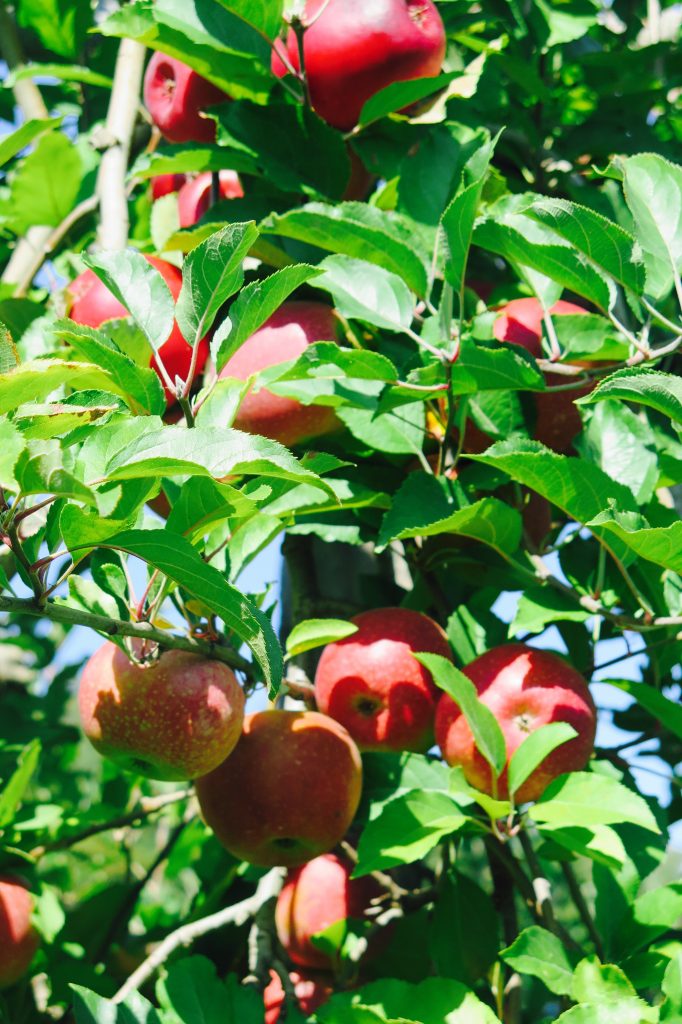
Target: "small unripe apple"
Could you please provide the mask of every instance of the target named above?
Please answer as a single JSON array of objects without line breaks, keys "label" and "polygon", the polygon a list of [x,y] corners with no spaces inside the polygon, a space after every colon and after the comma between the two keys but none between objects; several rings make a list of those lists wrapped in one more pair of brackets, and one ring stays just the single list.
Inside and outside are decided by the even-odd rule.
[{"label": "small unripe apple", "polygon": [[269,710],[248,715],[245,719],[242,736],[233,753],[219,767],[195,784],[204,819],[222,845],[236,856],[258,866],[298,865],[332,848],[343,838],[355,815],[361,794],[362,770],[360,755],[352,739],[340,724],[316,712]]},{"label": "small unripe apple", "polygon": [[[321,118],[338,129],[349,130],[356,124],[366,101],[378,91],[395,82],[438,75],[445,55],[446,43],[443,22],[432,0],[307,0],[303,21],[307,26],[303,44],[306,73],[313,107]],[[290,29],[286,42],[286,51],[283,43],[278,40],[273,51],[272,70],[277,77],[283,77],[288,72],[281,57],[284,52],[291,66],[299,71],[299,56],[296,34]]]},{"label": "small unripe apple", "polygon": [[[332,979],[323,974],[304,973],[297,971],[290,971],[289,976],[290,983],[293,989],[297,1005],[306,1018],[327,1001],[334,992]],[[270,980],[263,993],[265,1016],[264,1024],[275,1024],[283,1019],[281,1012],[285,1002],[285,993],[281,978],[277,972],[271,969],[269,973]]]},{"label": "small unripe apple", "polygon": [[[205,172],[183,184],[178,193],[178,204],[179,222],[181,228],[189,227],[198,222],[211,206],[212,172]],[[219,171],[220,199],[242,198],[244,194],[238,174],[231,170]]]},{"label": "small unripe apple", "polygon": [[312,936],[345,919],[362,920],[373,899],[382,893],[381,886],[370,876],[351,879],[353,866],[348,859],[325,853],[289,873],[277,901],[275,919],[278,938],[293,963],[307,968],[328,969],[335,966],[331,956],[311,943]]},{"label": "small unripe apple", "polygon": [[344,725],[362,750],[425,751],[432,744],[435,704],[440,693],[429,672],[413,657],[413,652],[428,652],[451,658],[450,648],[443,630],[431,619],[420,612],[398,608],[381,608],[362,613],[350,620],[358,627],[357,632],[343,640],[327,645],[322,653],[315,676],[315,694],[318,708]]},{"label": "small unripe apple", "polygon": [[157,51],[152,56],[147,67],[144,79],[144,101],[154,123],[168,141],[176,143],[192,142],[211,142],[215,140],[217,126],[211,118],[201,116],[201,112],[212,106],[229,101],[230,97],[221,89],[201,76],[181,61]]},{"label": "small unripe apple", "polygon": [[[93,271],[89,269],[78,275],[65,289],[71,301],[69,316],[76,323],[96,328],[110,320],[129,316],[128,311]],[[179,377],[184,380],[190,370],[192,349],[185,339],[175,320],[171,332],[159,350],[159,355],[172,381]],[[177,301],[182,285],[182,274],[177,267],[157,257],[145,254],[145,259],[158,270],[169,288],[173,300]],[[209,356],[209,343],[207,337],[200,342],[197,366],[197,376],[203,369]],[[175,397],[168,388],[164,387],[168,407],[174,403]],[[156,356],[150,358],[150,366],[159,374]]]},{"label": "small unripe apple", "polygon": [[232,751],[240,737],[244,713],[245,695],[228,665],[188,652],[175,650],[165,651],[153,665],[145,666],[132,663],[121,649],[108,641],[88,660],[83,671],[78,695],[81,720],[85,734],[97,751],[127,769],[150,778],[172,781],[198,778],[218,766]]},{"label": "small unripe apple", "polygon": [[152,200],[155,201],[166,195],[177,193],[188,180],[188,176],[184,173],[170,174],[172,173],[158,175],[151,179],[151,192]]},{"label": "small unripe apple", "polygon": [[[232,377],[243,380],[268,367],[296,359],[315,341],[335,341],[337,328],[333,310],[321,303],[292,301],[285,303],[252,335],[248,338],[228,361],[220,374],[220,378]],[[304,405],[294,399],[276,395],[264,388],[250,390],[242,402],[234,422],[235,427],[246,432],[265,436],[290,446],[337,429],[338,421],[332,408],[319,405]]]},{"label": "small unripe apple", "polygon": [[7,876],[0,876],[0,989],[8,988],[25,975],[29,968],[40,942],[38,933],[32,924],[33,898],[24,883],[15,877]]},{"label": "small unripe apple", "polygon": [[[546,724],[557,722],[569,723],[576,731],[578,736],[556,748],[541,763],[523,784],[515,795],[516,803],[523,803],[537,799],[553,779],[562,774],[584,768],[593,750],[596,726],[596,709],[586,682],[576,670],[556,654],[522,644],[509,644],[492,649],[473,661],[462,670],[475,685],[480,699],[494,714],[505,738],[508,764],[511,757],[528,735]],[[448,765],[461,765],[468,783],[490,795],[493,791],[490,766],[475,746],[473,735],[464,715],[449,695],[443,694],[438,703],[435,726],[436,740]],[[506,768],[498,780],[497,794],[501,799],[508,796]]]}]

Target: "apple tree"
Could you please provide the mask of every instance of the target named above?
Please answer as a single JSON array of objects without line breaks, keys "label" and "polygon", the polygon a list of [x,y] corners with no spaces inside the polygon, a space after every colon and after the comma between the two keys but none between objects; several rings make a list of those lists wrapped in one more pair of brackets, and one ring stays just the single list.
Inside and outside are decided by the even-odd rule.
[{"label": "apple tree", "polygon": [[268,1024],[309,1021],[321,1024],[632,1024],[682,1021],[682,884],[679,880],[682,644],[682,218],[680,5],[659,0],[131,0],[0,0],[0,699],[0,1020],[5,1024]]}]

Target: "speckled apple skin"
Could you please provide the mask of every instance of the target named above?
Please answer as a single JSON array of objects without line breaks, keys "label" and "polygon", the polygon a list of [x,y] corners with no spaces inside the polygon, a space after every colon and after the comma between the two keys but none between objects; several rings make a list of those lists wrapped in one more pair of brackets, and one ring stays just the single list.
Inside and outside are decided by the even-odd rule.
[{"label": "speckled apple skin", "polygon": [[191,653],[172,650],[163,653],[157,662],[147,667],[132,664],[122,650],[108,641],[88,660],[82,674],[79,691],[79,709],[85,734],[99,753],[127,769],[154,779],[175,780],[194,779],[211,771],[232,752],[240,737],[244,713],[244,694],[229,666]]},{"label": "speckled apple skin", "polygon": [[[220,378],[232,377],[243,380],[268,367],[296,359],[304,353],[307,347],[317,341],[335,341],[337,326],[332,309],[320,303],[291,301],[283,304],[254,334],[249,337],[228,361],[220,374]],[[264,388],[252,388],[242,402],[234,422],[234,427],[249,433],[268,437],[290,447],[300,442],[338,429],[339,424],[332,408],[319,405],[305,405],[294,399],[276,395]]]},{"label": "speckled apple skin", "polygon": [[[211,202],[212,176],[211,172],[206,172],[190,180],[186,181],[178,191],[178,211],[180,227],[185,228],[196,224],[210,208]],[[244,193],[239,177],[235,171],[222,169],[219,173],[219,199],[226,199],[242,198]]]},{"label": "speckled apple skin", "polygon": [[39,935],[31,923],[31,916],[33,908],[33,897],[21,881],[11,876],[0,876],[0,989],[8,988],[25,975],[29,968],[40,942]]},{"label": "speckled apple skin", "polygon": [[[129,317],[128,311],[92,270],[88,269],[76,277],[67,287],[66,291],[70,301],[69,318],[77,323],[96,328],[110,320]],[[185,339],[175,320],[171,332],[159,350],[159,355],[172,381],[177,376],[184,380],[190,369],[192,349]],[[145,254],[145,259],[160,272],[175,303],[178,298],[182,284],[182,274],[177,267],[156,257]],[[200,341],[197,365],[197,375],[203,370],[209,355],[209,342],[207,337]],[[173,405],[176,397],[164,386],[167,405]],[[159,373],[156,357],[151,355],[149,365]]]},{"label": "speckled apple skin", "polygon": [[214,105],[227,102],[230,98],[224,91],[201,76],[183,62],[157,51],[152,55],[146,70],[144,80],[144,102],[155,124],[167,140],[176,143],[195,142],[213,142],[216,136],[215,120],[201,116],[201,112]]},{"label": "speckled apple skin", "polygon": [[[310,25],[304,36],[305,65],[313,107],[321,118],[340,130],[349,130],[357,123],[364,103],[378,91],[394,82],[436,75],[440,72],[446,49],[445,30],[436,6],[428,0],[306,0],[305,16]],[[299,55],[295,34],[290,30],[286,43],[286,54],[291,65],[298,71]],[[279,77],[283,77],[287,70],[277,51],[284,44],[278,43],[273,51],[272,70]]]},{"label": "speckled apple skin", "polygon": [[235,855],[257,866],[296,866],[331,849],[343,838],[354,817],[361,796],[362,766],[358,749],[344,728],[336,722],[316,712],[270,710],[247,715],[242,736],[232,755],[210,774],[196,782],[196,789],[204,819],[222,845]]},{"label": "speckled apple skin", "polygon": [[[333,979],[329,975],[304,973],[297,971],[290,971],[289,978],[299,1008],[306,1018],[327,1001],[334,992]],[[285,992],[279,975],[271,968],[269,973],[270,979],[263,993],[265,1016],[264,1024],[276,1024],[280,1021],[282,1008],[285,1002]]]},{"label": "speckled apple skin", "polygon": [[358,628],[357,633],[324,648],[315,677],[315,695],[319,710],[342,723],[362,750],[426,751],[433,741],[433,725],[436,702],[441,691],[435,685],[430,674],[413,656],[413,652],[429,652],[451,659],[450,648],[443,630],[427,615],[407,609],[385,608],[362,613],[351,620]]},{"label": "speckled apple skin", "polygon": [[313,945],[310,938],[339,921],[349,918],[362,920],[372,899],[382,894],[381,886],[370,875],[351,880],[353,866],[347,859],[330,854],[317,857],[289,873],[277,901],[275,919],[278,938],[293,963],[307,968],[328,969],[334,966],[333,960],[324,952]]},{"label": "speckled apple skin", "polygon": [[[556,654],[519,644],[509,644],[492,649],[471,662],[463,671],[476,686],[480,700],[493,712],[504,734],[507,750],[507,766],[513,754],[530,733],[549,723],[566,722],[574,727],[578,735],[549,754],[516,793],[515,800],[520,803],[536,800],[555,777],[584,768],[593,750],[596,727],[596,709],[586,682],[578,672]],[[475,746],[472,733],[458,706],[446,693],[438,702],[435,726],[436,740],[448,764],[461,766],[470,785],[487,793],[493,793],[490,767]],[[498,782],[497,796],[505,799],[508,795],[506,767]]]}]

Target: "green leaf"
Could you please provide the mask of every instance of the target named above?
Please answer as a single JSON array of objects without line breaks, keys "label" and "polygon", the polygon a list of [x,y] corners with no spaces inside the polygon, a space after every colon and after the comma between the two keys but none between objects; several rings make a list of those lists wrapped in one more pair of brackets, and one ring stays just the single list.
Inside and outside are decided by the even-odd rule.
[{"label": "green leaf", "polygon": [[269,39],[274,39],[282,27],[282,21],[285,4],[284,0],[219,0],[220,4],[226,9],[256,29]]},{"label": "green leaf", "polygon": [[164,1013],[164,1024],[225,1024],[225,1011],[226,993],[224,984],[218,979],[215,966],[210,960],[200,956],[192,956],[171,964],[165,976],[157,985],[156,990],[160,1005]]},{"label": "green leaf", "polygon": [[510,760],[508,775],[508,785],[510,794],[514,794],[548,755],[559,746],[567,742],[577,736],[577,732],[572,726],[565,722],[554,722],[543,726],[528,735],[514,753]]},{"label": "green leaf", "polygon": [[90,5],[74,0],[22,0],[18,7],[18,19],[21,26],[30,28],[36,32],[45,48],[63,57],[74,57],[78,55],[85,41],[87,32],[92,22],[92,13]]},{"label": "green leaf", "polygon": [[210,330],[217,314],[226,300],[240,288],[244,278],[243,261],[258,235],[258,230],[253,222],[228,225],[210,236],[191,251],[183,263],[183,282],[175,313],[178,324],[187,342],[192,345]]},{"label": "green leaf", "polygon": [[491,898],[481,887],[460,871],[452,870],[441,881],[430,930],[431,954],[438,974],[454,978],[473,987],[485,975],[498,956],[499,944],[500,920]]},{"label": "green leaf", "polygon": [[666,998],[661,1007],[660,1020],[662,1024],[679,1024],[679,1020],[682,1019],[682,952],[678,952],[676,956],[670,960],[663,979],[662,990]]},{"label": "green leaf", "polygon": [[648,947],[658,938],[674,928],[682,915],[682,881],[673,883],[643,892],[628,908],[624,918],[620,920],[613,941],[613,952],[619,959],[629,955],[639,949]]},{"label": "green leaf", "polygon": [[460,507],[451,481],[428,474],[416,472],[408,475],[396,494],[382,522],[377,541],[378,550],[382,550],[395,540],[418,536],[423,537],[448,533],[471,537],[503,552],[510,553],[517,549],[521,538],[521,519],[517,510],[495,498],[483,498],[471,505]]},{"label": "green leaf", "polygon": [[352,435],[371,449],[396,454],[416,454],[422,450],[425,430],[425,411],[422,401],[400,407],[396,412],[380,413],[378,407],[362,409],[348,406],[337,408],[336,415],[345,425]]},{"label": "green leaf", "polygon": [[394,112],[399,111],[443,89],[454,79],[461,75],[461,70],[455,72],[426,77],[394,82],[375,93],[365,102],[361,110],[358,122],[359,127],[366,127],[376,121]]},{"label": "green leaf", "polygon": [[323,273],[312,282],[313,286],[330,293],[339,312],[348,319],[357,319],[387,330],[402,332],[410,327],[414,312],[414,298],[406,283],[394,273],[360,259],[340,255],[328,257],[320,264]]},{"label": "green leaf", "polygon": [[2,166],[25,148],[35,139],[46,132],[58,128],[64,118],[60,117],[41,119],[32,119],[24,122],[20,127],[4,136],[0,141],[0,166]]},{"label": "green leaf", "polygon": [[109,373],[92,364],[59,359],[39,359],[22,363],[9,372],[0,374],[0,415],[10,412],[15,412],[16,408],[26,403],[41,401],[65,384],[76,390],[100,386],[110,390],[113,384]]},{"label": "green leaf", "polygon": [[13,69],[5,80],[6,87],[13,87],[15,82],[31,78],[35,79],[48,77],[57,79],[61,81],[76,82],[111,89],[114,80],[109,76],[80,65],[36,62],[31,61],[21,67]]},{"label": "green leaf", "polygon": [[[394,979],[381,979],[354,991],[336,995],[316,1011],[316,1018],[323,1024],[375,1024],[425,1024],[499,1024],[498,1018],[468,987],[452,979],[430,977],[416,984]],[[375,1016],[355,1016],[356,1012],[366,1010]]]},{"label": "green leaf", "polygon": [[618,398],[653,408],[677,422],[682,422],[682,382],[677,375],[642,367],[632,367],[619,370],[602,380],[593,391],[577,400],[578,405],[590,405],[606,400]]},{"label": "green leaf", "polygon": [[626,680],[607,679],[602,681],[613,685],[629,694],[656,719],[661,726],[671,732],[680,739],[682,739],[682,708],[680,704],[666,697],[652,685]]},{"label": "green leaf", "polygon": [[187,537],[191,540],[199,536],[204,536],[209,529],[233,516],[248,518],[254,515],[257,509],[256,503],[234,487],[226,484],[220,484],[209,478],[201,476],[192,476],[182,486],[178,499],[171,503],[171,511],[167,520],[166,528]]},{"label": "green leaf", "polygon": [[655,298],[664,298],[676,282],[679,289],[682,266],[682,167],[669,162],[659,155],[649,153],[630,157],[623,161],[623,185],[626,201],[634,219],[636,239],[641,249],[646,273],[646,291]]},{"label": "green leaf", "polygon": [[596,516],[586,524],[597,532],[605,531],[608,536],[616,538],[642,558],[677,572],[682,572],[682,522],[677,521],[666,527],[651,528],[646,525],[640,528],[642,521],[642,516],[612,511],[606,511]]},{"label": "green leaf", "polygon": [[17,462],[26,445],[26,441],[16,426],[4,417],[0,422],[0,487],[5,487],[13,490],[17,486],[14,473]]},{"label": "green leaf", "polygon": [[415,242],[414,227],[409,220],[391,212],[359,202],[344,202],[339,204],[310,203],[280,215],[274,214],[261,225],[261,229],[285,237],[296,239],[332,252],[364,260],[377,265],[401,277],[412,291],[421,296],[425,294],[427,287],[427,267],[414,247]]},{"label": "green leaf", "polygon": [[351,622],[335,619],[308,619],[297,623],[289,633],[286,642],[286,653],[289,658],[294,658],[305,652],[348,637],[357,632],[358,627]]},{"label": "green leaf", "polygon": [[641,999],[634,996],[609,1003],[585,1004],[573,1007],[556,1018],[556,1024],[655,1024],[659,1020],[658,1009],[650,1006]]},{"label": "green leaf", "polygon": [[42,136],[33,150],[21,163],[13,176],[11,186],[11,226],[16,233],[21,234],[33,225],[58,226],[76,204],[85,170],[84,162],[80,151],[66,135],[59,132],[51,132]]},{"label": "green leaf", "polygon": [[[622,867],[627,857],[623,842],[617,832],[608,825],[600,825],[563,827],[550,825],[542,825],[539,830],[542,837],[562,855],[559,859],[565,859],[564,851],[586,857],[613,870]],[[545,855],[549,857],[550,853],[546,850]]]},{"label": "green leaf", "polygon": [[534,633],[542,632],[549,623],[560,621],[572,621],[583,622],[591,615],[588,611],[576,604],[575,600],[562,592],[546,587],[530,587],[520,595],[514,619],[509,626],[508,636],[512,637],[529,632]]},{"label": "green leaf", "polygon": [[532,805],[528,812],[532,820],[562,826],[588,826],[594,824],[613,824],[630,823],[655,833],[661,832],[652,813],[643,798],[610,776],[588,772],[574,772],[555,779],[547,788],[538,802]]},{"label": "green leaf", "polygon": [[332,406],[350,404],[364,407],[371,403],[371,399],[380,393],[384,382],[395,381],[398,371],[388,358],[376,352],[342,349],[336,343],[319,341],[312,344],[290,365],[269,368],[259,373],[259,383],[266,385],[269,391],[296,398],[307,405],[313,398],[317,403]]},{"label": "green leaf", "polygon": [[504,735],[492,711],[480,701],[474,683],[448,660],[439,655],[421,653],[414,656],[433,674],[434,682],[450,696],[464,715],[473,735],[476,746],[490,766],[495,777],[499,777],[505,767],[507,755]]},{"label": "green leaf", "polygon": [[37,768],[41,753],[41,741],[36,738],[23,748],[18,758],[17,767],[11,776],[3,785],[0,794],[0,829],[10,825]]},{"label": "green leaf", "polygon": [[613,964],[602,964],[596,956],[585,958],[579,962],[575,970],[573,986],[573,998],[578,1002],[609,1002],[636,996],[636,991],[621,968]]},{"label": "green leaf", "polygon": [[[463,186],[446,209],[442,218],[442,223],[447,251],[444,273],[447,281],[451,284],[458,295],[462,292],[475,223],[489,167],[499,135],[486,141],[471,159],[476,163],[466,165],[463,178]],[[476,174],[467,174],[467,167],[476,166]],[[475,179],[467,182],[467,177]]]},{"label": "green leaf", "polygon": [[447,766],[441,761],[420,754],[404,752],[399,753],[379,752],[372,751],[363,753],[363,805],[369,806],[374,817],[374,811],[377,806],[412,790],[448,792],[450,772]]},{"label": "green leaf", "polygon": [[654,434],[648,423],[621,402],[610,401],[599,404],[594,409],[582,434],[575,444],[578,451],[590,461],[599,466],[613,479],[626,486],[631,490],[640,505],[651,500],[660,475]]},{"label": "green leaf", "polygon": [[499,345],[493,348],[478,344],[465,335],[461,341],[458,359],[451,367],[451,383],[454,394],[473,394],[480,391],[490,391],[527,390],[540,391],[546,389],[545,381],[534,360],[524,351],[513,345]]},{"label": "green leaf", "polygon": [[397,797],[384,804],[379,814],[367,823],[361,835],[358,847],[358,862],[352,877],[364,876],[376,870],[382,870],[422,859],[444,837],[462,828],[468,820],[451,797],[442,792],[413,790]]},{"label": "green leaf", "polygon": [[71,984],[70,988],[73,993],[73,1001],[76,1024],[164,1024],[152,1005],[138,993],[134,993],[118,1005],[81,986]]},{"label": "green leaf", "polygon": [[509,947],[500,952],[501,958],[514,970],[523,975],[529,975],[539,978],[549,990],[558,995],[570,995],[573,982],[573,966],[561,941],[552,933],[542,927],[534,925],[523,930]]}]

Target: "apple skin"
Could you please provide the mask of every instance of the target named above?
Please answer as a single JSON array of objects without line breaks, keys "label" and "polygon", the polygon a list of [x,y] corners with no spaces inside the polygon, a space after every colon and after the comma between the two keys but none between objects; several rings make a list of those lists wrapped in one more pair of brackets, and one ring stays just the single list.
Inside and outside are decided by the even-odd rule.
[{"label": "apple skin", "polygon": [[157,175],[151,179],[151,190],[152,202],[166,195],[177,193],[188,180],[188,176],[184,173],[170,174]]},{"label": "apple skin", "polygon": [[359,628],[355,634],[325,647],[315,674],[315,695],[319,710],[342,723],[362,750],[399,751],[426,751],[432,743],[435,706],[440,692],[430,674],[413,656],[413,652],[430,652],[451,659],[451,651],[444,632],[431,618],[419,612],[398,608],[381,608],[362,613],[350,620]]},{"label": "apple skin", "polygon": [[130,662],[124,652],[108,641],[88,660],[82,674],[78,697],[81,720],[85,734],[97,751],[126,769],[150,778],[166,781],[193,779],[206,774],[221,763],[232,752],[240,737],[244,714],[245,695],[228,665],[188,652],[173,650],[163,652],[157,662],[147,668]]},{"label": "apple skin", "polygon": [[211,118],[202,117],[200,112],[211,106],[226,102],[231,99],[225,92],[179,60],[157,51],[152,56],[145,72],[143,96],[145,104],[154,122],[166,140],[174,143],[197,142],[214,142],[216,135],[216,124]]},{"label": "apple skin", "polygon": [[[551,722],[566,722],[574,727],[578,735],[549,754],[515,794],[515,801],[521,803],[536,800],[556,776],[584,768],[593,750],[596,727],[596,710],[586,682],[576,670],[554,653],[520,644],[509,644],[494,648],[472,661],[462,670],[476,686],[480,700],[493,712],[504,734],[507,750],[507,763],[529,733]],[[468,782],[477,789],[493,794],[490,767],[475,746],[473,736],[464,716],[449,695],[443,694],[438,703],[435,724],[436,740],[448,765],[461,765]],[[506,767],[498,782],[498,797],[508,798]]]},{"label": "apple skin", "polygon": [[[317,975],[295,971],[290,971],[289,977],[294,993],[299,1008],[306,1018],[327,1001],[334,992],[332,979],[322,974]],[[271,969],[269,973],[270,980],[263,993],[265,1016],[264,1024],[277,1024],[281,1018],[281,1010],[285,1003],[285,994],[281,979],[277,972]]]},{"label": "apple skin", "polygon": [[[198,222],[211,206],[211,198],[212,176],[211,172],[205,172],[193,179],[185,182],[178,192],[178,208],[180,228],[187,228]],[[233,170],[221,170],[219,173],[220,199],[231,199],[244,197],[244,193],[238,175]]]},{"label": "apple skin", "polygon": [[[336,339],[337,323],[332,309],[320,303],[307,301],[290,301],[280,306],[260,328],[249,337],[228,361],[220,373],[219,378],[231,377],[243,380],[265,368],[296,359],[303,354],[308,346],[317,341],[332,341]],[[302,441],[328,433],[338,428],[339,424],[332,408],[319,405],[304,405],[294,399],[276,395],[264,388],[250,390],[242,402],[234,422],[234,427],[243,431],[268,437],[290,447]]]},{"label": "apple skin", "polygon": [[[75,323],[97,328],[109,320],[129,317],[128,311],[93,271],[89,269],[78,275],[65,289],[71,301],[69,316]],[[175,320],[170,335],[159,350],[160,357],[172,380],[178,377],[184,380],[190,370],[192,350]],[[169,288],[174,302],[178,299],[182,284],[182,273],[177,267],[157,257],[144,254],[147,261],[158,270]],[[203,370],[209,355],[209,342],[207,337],[200,342],[197,366],[197,375]],[[167,407],[175,403],[175,396],[164,386]],[[152,356],[149,364],[160,376],[156,357]]]},{"label": "apple skin", "polygon": [[31,922],[31,916],[33,909],[33,898],[24,883],[16,877],[2,875],[0,879],[0,989],[8,988],[26,974],[40,943],[39,935]]},{"label": "apple skin", "polygon": [[351,879],[353,865],[346,859],[333,854],[324,854],[289,872],[277,901],[275,919],[278,939],[292,962],[299,966],[316,969],[332,969],[335,965],[332,958],[313,944],[310,937],[349,917],[358,920],[363,919],[372,899],[382,894],[382,887],[370,876]]},{"label": "apple skin", "polygon": [[[334,127],[346,132],[355,126],[366,101],[381,89],[395,82],[439,75],[446,49],[445,31],[441,17],[431,0],[328,0],[306,0],[304,22],[311,23],[304,36],[304,53],[306,70],[313,107],[320,117]],[[290,29],[286,42],[286,55],[294,69],[299,70],[298,46],[294,32]],[[286,69],[280,55],[284,50],[284,43],[277,42],[273,51],[271,66],[276,77],[284,77]]]},{"label": "apple skin", "polygon": [[236,856],[260,866],[296,866],[333,848],[344,836],[354,817],[361,796],[362,768],[359,751],[345,729],[338,723],[316,712],[270,710],[246,715],[241,739],[233,753],[216,769],[195,783],[203,818],[220,843]]}]

